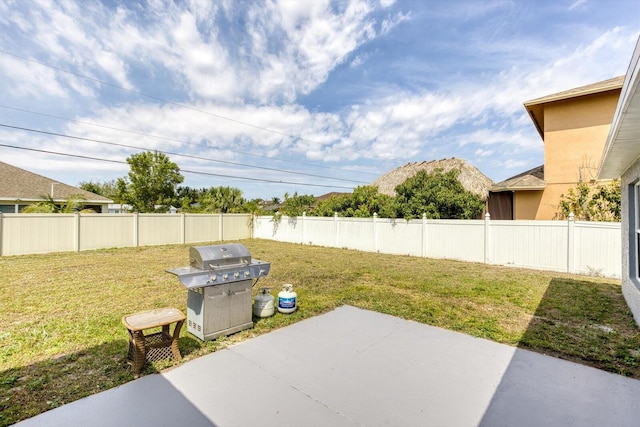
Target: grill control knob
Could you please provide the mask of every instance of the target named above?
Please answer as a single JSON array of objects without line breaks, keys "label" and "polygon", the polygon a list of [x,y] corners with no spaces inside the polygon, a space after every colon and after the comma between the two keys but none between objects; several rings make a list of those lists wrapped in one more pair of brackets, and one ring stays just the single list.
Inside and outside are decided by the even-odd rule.
[{"label": "grill control knob", "polygon": [[224,274],[223,277],[224,280],[227,280],[228,278],[228,274]]},{"label": "grill control knob", "polygon": [[240,277],[240,273],[239,272],[235,272],[234,274],[234,278],[236,278],[236,279]]},{"label": "grill control knob", "polygon": [[250,273],[249,271],[245,271],[244,274],[245,277],[247,277],[251,274]]}]

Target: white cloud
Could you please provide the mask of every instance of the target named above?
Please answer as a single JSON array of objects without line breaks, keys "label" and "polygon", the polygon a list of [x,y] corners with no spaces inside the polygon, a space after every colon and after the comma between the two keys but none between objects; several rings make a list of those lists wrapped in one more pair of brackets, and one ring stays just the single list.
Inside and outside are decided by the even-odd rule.
[{"label": "white cloud", "polygon": [[394,28],[399,25],[403,22],[411,19],[411,13],[402,14],[404,13],[398,13],[391,17],[384,19],[381,25],[381,34],[383,35],[387,34]]},{"label": "white cloud", "polygon": [[587,0],[576,0],[569,6],[569,10],[572,10],[580,8],[587,3]]},{"label": "white cloud", "polygon": [[351,62],[349,65],[353,68],[357,67],[363,64],[367,59],[369,55],[365,53],[366,54],[362,54],[356,55],[356,56]]},{"label": "white cloud", "polygon": [[9,93],[18,98],[23,97],[33,97],[38,98],[48,96],[64,98],[68,96],[65,90],[56,79],[55,71],[32,62],[26,62],[12,56],[2,55],[0,58],[0,70],[5,78],[13,83],[5,86],[5,93]]},{"label": "white cloud", "polygon": [[[254,19],[251,23],[250,32],[253,36],[252,56],[265,59],[259,72],[254,92],[260,94],[259,100],[263,102],[280,98],[286,101],[293,101],[298,95],[309,93],[326,80],[330,72],[364,41],[371,39],[374,35],[372,23],[367,19],[371,9],[365,1],[355,1],[348,3],[344,10],[337,12],[333,11],[329,1],[315,1],[311,3],[279,1],[275,10],[267,9],[262,14],[258,13],[253,14]],[[278,39],[282,45],[278,50],[271,49],[262,42],[268,35],[272,35],[282,34]],[[274,28],[273,22],[278,22],[279,26]]]}]

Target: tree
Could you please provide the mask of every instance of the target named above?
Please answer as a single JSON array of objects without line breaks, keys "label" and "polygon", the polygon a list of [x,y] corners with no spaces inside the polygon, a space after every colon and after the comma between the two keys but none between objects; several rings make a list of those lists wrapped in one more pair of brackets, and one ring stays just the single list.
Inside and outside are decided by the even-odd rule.
[{"label": "tree", "polygon": [[127,158],[127,163],[131,166],[127,177],[117,179],[117,196],[120,201],[131,205],[136,212],[156,212],[156,206],[165,211],[170,205],[177,203],[176,188],[184,179],[179,171],[179,167],[165,155],[157,151],[153,152],[148,151],[132,155]]},{"label": "tree", "polygon": [[574,214],[575,219],[587,221],[602,221],[619,222],[621,219],[621,191],[619,179],[606,184],[598,184],[583,182],[578,183],[575,187],[569,188],[567,195],[562,194],[559,209],[558,216],[563,219],[567,219],[570,213]]},{"label": "tree", "polygon": [[199,206],[199,201],[207,191],[205,188],[196,189],[186,186],[179,186],[176,191],[177,195],[177,201],[180,206],[180,210],[183,212],[199,212],[203,209]]},{"label": "tree", "polygon": [[79,187],[80,188],[86,191],[106,197],[113,200],[117,203],[119,203],[117,195],[117,183],[115,179],[110,181],[105,181],[103,184],[99,181],[94,182],[92,181],[86,181],[80,182]]},{"label": "tree", "polygon": [[286,192],[284,196],[285,199],[280,210],[279,209],[279,214],[286,215],[292,217],[297,216],[301,216],[305,212],[309,213],[311,211],[312,207],[315,202],[315,197],[312,195],[298,195],[296,191],[293,196],[289,196]]},{"label": "tree", "polygon": [[403,183],[396,187],[396,202],[398,210],[398,215],[408,219],[421,217],[424,212],[429,219],[476,219],[481,215],[485,205],[481,197],[465,189],[458,179],[459,170],[453,169],[446,173],[441,169],[435,169],[431,174],[421,170],[414,176],[409,178]]},{"label": "tree", "polygon": [[244,211],[245,200],[242,196],[242,192],[239,188],[221,186],[219,187],[212,187],[203,194],[199,201],[203,212],[239,213]]},{"label": "tree", "polygon": [[333,216],[336,211],[339,216],[364,218],[372,217],[375,212],[382,217],[389,218],[395,218],[397,209],[393,198],[387,195],[379,193],[377,187],[373,186],[358,186],[352,194],[335,195],[319,203],[314,210],[314,214],[318,216]]}]

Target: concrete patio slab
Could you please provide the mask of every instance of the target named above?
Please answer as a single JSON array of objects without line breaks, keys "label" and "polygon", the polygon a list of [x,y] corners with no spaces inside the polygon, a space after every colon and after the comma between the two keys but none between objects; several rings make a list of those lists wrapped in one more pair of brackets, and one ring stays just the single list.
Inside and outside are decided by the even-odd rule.
[{"label": "concrete patio slab", "polygon": [[186,363],[162,374],[146,376],[121,386],[63,406],[22,422],[19,426],[156,426],[160,425],[209,426],[488,426],[634,426],[640,419],[640,381],[539,354],[374,312],[344,306],[335,310]]}]

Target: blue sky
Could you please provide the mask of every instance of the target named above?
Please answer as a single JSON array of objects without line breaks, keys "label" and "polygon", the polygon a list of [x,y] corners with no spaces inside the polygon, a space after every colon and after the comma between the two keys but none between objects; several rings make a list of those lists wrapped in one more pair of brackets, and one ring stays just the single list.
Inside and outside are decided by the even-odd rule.
[{"label": "blue sky", "polygon": [[163,150],[181,169],[187,186],[198,188],[225,185],[241,188],[247,198],[348,191],[408,162],[462,157],[496,182],[543,163],[543,143],[523,108],[523,101],[625,74],[640,31],[640,2],[633,0],[546,0],[524,1],[461,0],[247,1],[48,1],[0,0],[0,160],[72,185],[85,181],[108,181],[128,174],[127,157],[142,150]]}]

